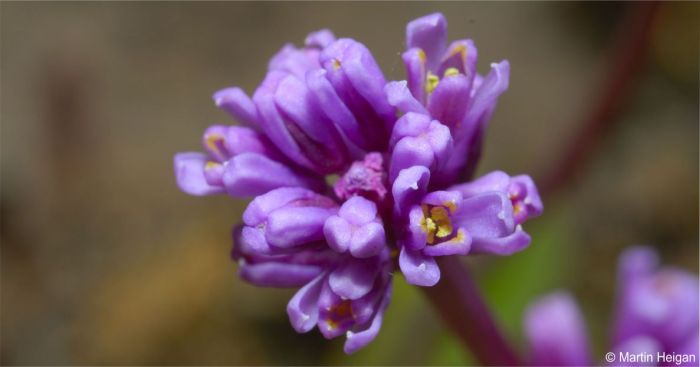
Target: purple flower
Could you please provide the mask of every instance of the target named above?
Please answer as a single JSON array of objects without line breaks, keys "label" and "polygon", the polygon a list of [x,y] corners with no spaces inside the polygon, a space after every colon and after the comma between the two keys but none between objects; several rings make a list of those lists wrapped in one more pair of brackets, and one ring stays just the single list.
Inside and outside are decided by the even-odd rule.
[{"label": "purple flower", "polygon": [[325,222],[324,227],[325,238],[332,249],[340,253],[348,251],[355,257],[364,258],[379,255],[386,247],[385,231],[381,220],[378,216],[377,208],[375,203],[356,195],[344,203],[337,214],[328,218]]},{"label": "purple flower", "polygon": [[276,253],[317,241],[324,241],[324,235],[323,230],[325,221],[339,211],[337,205],[332,199],[309,190],[300,188],[280,188],[257,197],[249,204],[243,215],[243,221],[245,225],[242,231],[243,238],[253,248],[262,253]]},{"label": "purple flower", "polygon": [[[669,352],[677,352],[688,347],[694,347],[694,354],[698,357],[697,348],[699,295],[698,290],[698,277],[676,268],[658,268],[658,257],[652,249],[644,247],[628,249],[621,256],[619,266],[617,308],[613,342],[619,344],[641,336],[651,337],[658,342],[662,350]],[[694,345],[689,343],[695,338]]]},{"label": "purple flower", "polygon": [[494,171],[479,178],[471,182],[453,186],[449,189],[461,192],[466,197],[473,196],[493,191],[502,192],[506,194],[511,202],[513,209],[513,214],[516,224],[521,224],[528,219],[539,216],[543,211],[543,205],[536,187],[533,180],[528,175],[521,175],[512,177],[501,171]]},{"label": "purple flower", "polygon": [[298,169],[287,164],[285,159],[265,137],[252,129],[243,127],[214,125],[206,130],[203,137],[203,146],[207,153],[188,152],[176,154],[174,160],[175,172],[178,185],[184,192],[194,195],[206,195],[226,193],[235,197],[247,197],[262,194],[274,188],[293,186],[317,189],[322,187],[321,181]]},{"label": "purple flower", "polygon": [[322,242],[309,243],[301,249],[288,253],[279,252],[274,254],[260,250],[255,242],[256,236],[242,236],[242,226],[238,226],[234,231],[234,245],[231,256],[239,263],[239,275],[245,280],[255,285],[263,287],[299,287],[303,286],[331,267],[338,263],[339,259],[338,254],[330,249]]},{"label": "purple flower", "polygon": [[287,309],[292,326],[300,333],[305,333],[317,326],[320,332],[329,339],[345,334],[346,340],[344,349],[345,353],[352,353],[365,346],[375,338],[381,326],[383,315],[390,302],[391,288],[390,259],[387,250],[380,255],[366,259],[358,259],[351,257],[346,257],[336,266],[323,273],[300,289],[289,302]]},{"label": "purple flower", "polygon": [[[698,276],[671,267],[658,269],[658,258],[651,248],[637,247],[625,251],[620,257],[616,313],[613,325],[613,339],[609,351],[613,353],[619,365],[697,365],[698,351]],[[590,365],[592,360],[589,349],[583,317],[576,303],[570,295],[560,292],[542,298],[530,306],[525,315],[525,331],[531,350],[530,363],[534,365]],[[622,360],[622,355],[652,355],[649,360]],[[658,353],[670,356],[671,361],[658,361]],[[692,356],[693,360],[682,360],[683,356]]]},{"label": "purple flower", "polygon": [[508,87],[510,65],[507,61],[491,64],[492,70],[484,78],[476,73],[477,50],[472,40],[459,40],[447,45],[447,22],[442,14],[436,13],[413,20],[407,25],[406,36],[407,49],[402,56],[407,72],[407,81],[388,83],[385,89],[389,103],[405,113],[412,112],[428,115],[449,128],[454,142],[454,150],[446,162],[435,171],[433,186],[444,187],[454,182],[466,168],[469,175],[473,170],[481,150],[481,141],[485,129],[499,97]]},{"label": "purple flower", "polygon": [[440,279],[440,272],[434,257],[452,255],[467,255],[470,251],[503,255],[521,250],[529,244],[530,238],[522,229],[520,223],[541,213],[542,205],[536,190],[528,176],[511,177],[501,172],[495,172],[467,184],[457,186],[447,191],[427,192],[430,179],[430,170],[423,166],[413,166],[400,172],[394,183],[392,190],[395,201],[395,220],[403,230],[399,235],[399,246],[401,250],[399,264],[409,283],[424,286],[432,286]]},{"label": "purple flower", "polygon": [[244,126],[212,126],[205,131],[203,142],[205,153],[176,153],[175,170],[178,186],[189,195],[228,194],[235,197],[254,197],[243,214],[243,224],[235,226],[232,256],[238,262],[241,279],[262,287],[300,287],[286,308],[292,325],[300,333],[317,327],[326,338],[346,335],[345,351],[350,354],[368,344],[378,334],[391,294],[391,282],[396,262],[410,283],[427,286],[437,283],[441,274],[434,257],[484,252],[503,255],[518,251],[529,244],[529,237],[520,227],[524,221],[541,213],[542,205],[533,182],[526,176],[510,177],[500,172],[450,188],[480,145],[480,131],[495,107],[496,97],[507,88],[508,64],[502,62],[484,79],[475,73],[476,51],[471,41],[458,41],[446,48],[446,22],[440,14],[417,19],[408,25],[408,50],[403,56],[408,72],[408,81],[388,83],[370,51],[363,44],[348,38],[337,39],[328,29],[309,34],[302,48],[287,43],[269,61],[266,76],[251,97],[238,87],[224,88],[213,95],[214,102]]},{"label": "purple flower", "polygon": [[525,335],[530,344],[530,363],[534,365],[551,366],[583,366],[592,364],[585,323],[578,306],[572,296],[564,292],[557,292],[541,298],[531,305],[526,312],[524,321]]},{"label": "purple flower", "polygon": [[445,164],[448,159],[453,147],[452,137],[448,128],[436,120],[431,120],[429,116],[412,112],[408,112],[397,121],[392,132],[390,143],[392,150],[392,156],[390,164],[390,180],[395,180],[401,170],[414,166],[423,166],[428,168],[432,171],[437,171]]}]

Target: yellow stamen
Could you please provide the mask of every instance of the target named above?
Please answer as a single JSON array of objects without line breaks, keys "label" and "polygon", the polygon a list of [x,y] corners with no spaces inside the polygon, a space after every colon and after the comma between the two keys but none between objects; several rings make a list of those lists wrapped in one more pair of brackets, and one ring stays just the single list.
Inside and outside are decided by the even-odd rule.
[{"label": "yellow stamen", "polygon": [[216,153],[217,154],[223,154],[220,149],[220,143],[223,143],[224,139],[224,138],[221,134],[217,134],[216,133],[212,134],[208,134],[205,138],[205,141],[206,145],[211,151]]},{"label": "yellow stamen", "polygon": [[457,68],[451,67],[447,69],[446,69],[443,75],[445,75],[442,77],[447,77],[456,76],[460,74],[459,70]]},{"label": "yellow stamen", "polygon": [[453,228],[446,209],[443,207],[440,206],[431,208],[431,216],[437,225],[437,231],[436,233],[437,237],[442,238],[449,236],[452,232]]},{"label": "yellow stamen", "polygon": [[439,77],[431,72],[427,73],[425,89],[428,94],[432,93],[439,83]]},{"label": "yellow stamen", "polygon": [[333,66],[334,70],[338,70],[341,66],[341,62],[337,59],[333,59]]},{"label": "yellow stamen", "polygon": [[459,243],[464,241],[466,236],[466,235],[464,231],[465,230],[459,229],[457,235],[448,241],[448,242],[453,243]]},{"label": "yellow stamen", "polygon": [[421,49],[419,49],[418,54],[420,60],[424,65],[426,62],[427,58],[425,52]]},{"label": "yellow stamen", "polygon": [[446,59],[454,56],[459,53],[461,56],[462,60],[466,60],[467,53],[467,49],[465,45],[461,44],[454,48]]},{"label": "yellow stamen", "polygon": [[329,310],[331,314],[326,320],[329,329],[332,330],[336,329],[339,325],[336,320],[343,320],[349,316],[353,318],[352,308],[350,300],[345,300],[337,305],[331,306]]},{"label": "yellow stamen", "polygon": [[443,206],[447,207],[452,215],[453,214],[456,212],[456,203],[453,201],[447,201],[443,203]]},{"label": "yellow stamen", "polygon": [[212,161],[208,161],[205,166],[205,170],[208,170],[221,166],[221,164],[217,162]]},{"label": "yellow stamen", "polygon": [[438,206],[430,208],[426,204],[422,205],[423,217],[420,223],[421,229],[425,232],[427,236],[426,240],[428,244],[433,244],[436,242],[436,238],[445,238],[452,234],[453,228],[448,212],[444,207]]},{"label": "yellow stamen", "polygon": [[516,202],[513,206],[513,211],[515,216],[517,216],[523,211],[523,207],[522,203],[518,202]]}]

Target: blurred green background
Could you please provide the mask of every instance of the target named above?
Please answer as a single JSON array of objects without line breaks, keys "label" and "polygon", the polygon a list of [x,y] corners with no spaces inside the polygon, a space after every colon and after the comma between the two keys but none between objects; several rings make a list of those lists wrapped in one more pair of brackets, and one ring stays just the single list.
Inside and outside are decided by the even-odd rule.
[{"label": "blurred green background", "polygon": [[[450,39],[473,38],[479,50],[479,70],[486,73],[490,62],[508,58],[512,65],[510,89],[501,99],[488,133],[480,173],[496,169],[545,177],[598,97],[606,70],[609,41],[629,4],[605,3],[368,3],[231,3],[1,2],[1,92],[1,364],[186,364],[267,365],[366,364],[379,365],[468,364],[474,362],[430,307],[421,292],[395,277],[395,295],[379,337],[369,347],[349,357],[342,354],[342,340],[325,341],[317,331],[298,336],[289,325],[284,308],[293,291],[255,288],[237,279],[235,264],[229,260],[231,226],[238,220],[246,202],[223,197],[193,198],[176,190],[171,162],[174,152],[198,150],[202,129],[213,123],[231,121],[214,106],[209,96],[219,88],[236,84],[251,93],[264,75],[268,58],[286,42],[302,43],[307,32],[328,26],[339,36],[355,38],[369,46],[389,79],[403,79],[402,53],[406,21],[439,10],[449,19]],[[655,245],[665,262],[698,273],[698,3],[662,3],[655,14],[648,51],[639,61],[641,68],[614,125],[595,148],[588,164],[581,167],[565,187],[545,196],[545,215],[526,224],[534,240],[529,250],[507,258],[475,257],[465,260],[471,264],[498,319],[518,348],[525,351],[520,318],[532,298],[559,288],[570,288],[583,307],[597,357],[605,351],[613,299],[617,256],[624,247],[635,244]]]}]

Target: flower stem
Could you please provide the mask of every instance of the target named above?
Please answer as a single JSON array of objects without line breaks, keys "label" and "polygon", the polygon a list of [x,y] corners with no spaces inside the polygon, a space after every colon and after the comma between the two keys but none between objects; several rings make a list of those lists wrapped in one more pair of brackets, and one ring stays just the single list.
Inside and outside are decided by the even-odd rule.
[{"label": "flower stem", "polygon": [[433,305],[438,311],[446,325],[468,346],[481,365],[493,365],[510,366],[519,365],[518,358],[498,329],[478,289],[465,264],[461,263],[460,257],[450,256],[438,258],[441,274],[441,279],[434,287],[421,287]]},{"label": "flower stem", "polygon": [[601,142],[612,129],[617,117],[634,86],[641,66],[644,62],[655,15],[659,4],[652,1],[625,4],[627,9],[610,41],[607,58],[609,58],[607,70],[604,74],[600,87],[593,95],[593,104],[587,106],[578,130],[574,132],[548,173],[540,181],[540,193],[547,195],[563,187],[573,179],[575,174],[581,171],[595,153]]}]

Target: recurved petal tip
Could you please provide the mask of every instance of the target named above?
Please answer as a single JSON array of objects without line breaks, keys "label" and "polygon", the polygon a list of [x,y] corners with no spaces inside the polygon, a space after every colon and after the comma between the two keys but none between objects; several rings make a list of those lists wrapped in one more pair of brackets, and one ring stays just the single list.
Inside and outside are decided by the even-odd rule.
[{"label": "recurved petal tip", "polygon": [[308,34],[305,40],[305,46],[310,47],[324,48],[334,41],[335,41],[335,37],[332,31],[328,29],[322,29]]},{"label": "recurved petal tip", "polygon": [[174,156],[174,169],[176,177],[176,181],[178,186],[182,191],[191,195],[200,196],[224,193],[223,187],[213,186],[207,182],[205,174],[205,167],[208,162],[207,154],[192,152],[187,153],[179,153]]},{"label": "recurved petal tip", "polygon": [[392,186],[392,192],[395,202],[395,210],[401,214],[410,208],[410,206],[418,202],[426,192],[430,178],[430,173],[429,169],[423,166],[413,166],[400,171]]},{"label": "recurved petal tip", "polygon": [[319,298],[323,284],[326,279],[325,274],[319,276],[300,289],[293,297],[288,304],[287,311],[292,326],[298,333],[304,333],[309,331],[315,327],[318,320],[319,309],[318,304]]},{"label": "recurved petal tip", "polygon": [[434,13],[413,20],[407,24],[406,33],[406,39],[407,49],[416,47],[424,50],[427,57],[429,69],[434,69],[437,65],[445,50],[447,41],[447,22],[444,16],[440,13]]},{"label": "recurved petal tip", "polygon": [[246,125],[254,128],[258,128],[258,119],[257,110],[252,100],[241,88],[235,87],[231,87],[216,91],[212,97],[217,107],[221,108],[227,112],[238,121]]},{"label": "recurved petal tip", "polygon": [[436,262],[433,257],[424,255],[418,251],[412,251],[405,248],[402,248],[399,258],[399,263],[401,271],[409,284],[420,286],[427,286],[429,287],[437,284],[440,278],[440,270]]}]

